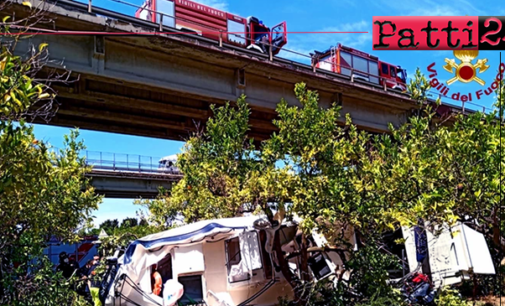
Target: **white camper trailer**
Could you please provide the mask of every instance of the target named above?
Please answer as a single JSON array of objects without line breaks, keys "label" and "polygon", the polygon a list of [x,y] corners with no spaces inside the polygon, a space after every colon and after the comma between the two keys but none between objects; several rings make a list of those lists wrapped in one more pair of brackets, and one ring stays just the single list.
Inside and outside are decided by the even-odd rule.
[{"label": "white camper trailer", "polygon": [[[265,219],[253,216],[202,221],[183,226],[163,232],[147,236],[132,243],[118,260],[118,269],[105,291],[104,301],[106,306],[119,305],[140,305],[144,306],[175,305],[166,301],[170,294],[165,291],[175,289],[179,283],[184,292],[177,297],[178,305],[236,306],[241,305],[276,305],[280,296],[292,296],[291,288],[276,265],[275,256],[272,256],[274,234],[278,231],[283,252],[291,252],[296,249],[295,238],[298,232],[297,221],[287,222],[273,226]],[[326,254],[315,254],[308,259],[314,279],[320,279],[335,273],[335,265],[331,264]],[[153,295],[152,268],[155,263],[163,283],[172,288],[163,288],[161,296]],[[289,259],[289,264],[292,269],[297,269],[298,258]]]},{"label": "white camper trailer", "polygon": [[[434,234],[434,231],[426,231],[428,255],[428,260],[433,284],[437,288],[441,286],[457,284],[470,277],[470,273],[494,275],[495,271],[492,259],[484,236],[480,233],[461,223],[458,223],[450,229],[449,226],[436,227],[434,230],[440,233]],[[402,228],[409,268],[411,272],[419,269],[419,265],[416,259],[416,242],[414,228]]]}]

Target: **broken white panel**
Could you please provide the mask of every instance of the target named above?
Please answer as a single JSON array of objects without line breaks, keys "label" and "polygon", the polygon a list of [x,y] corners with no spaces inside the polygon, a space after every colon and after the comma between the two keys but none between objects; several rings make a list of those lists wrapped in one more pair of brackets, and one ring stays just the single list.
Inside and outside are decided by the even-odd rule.
[{"label": "broken white panel", "polygon": [[450,285],[458,283],[463,280],[455,274],[461,271],[460,267],[463,254],[461,254],[456,250],[458,249],[453,240],[451,232],[449,230],[448,226],[444,225],[443,230],[440,234],[436,236],[430,231],[426,231],[428,243],[428,252],[430,268],[432,276],[432,280],[437,287],[440,286]]},{"label": "broken white panel", "polygon": [[248,280],[250,276],[250,272],[244,259],[242,259],[238,264],[234,265],[231,266],[230,271],[228,278],[229,283],[234,283]]},{"label": "broken white panel", "polygon": [[176,248],[174,250],[174,262],[173,267],[177,270],[177,274],[189,273],[194,272],[203,272],[205,269],[204,261],[202,244],[189,245],[189,246]]},{"label": "broken white panel", "polygon": [[[475,274],[490,274],[492,275],[496,273],[495,270],[490,252],[486,241],[484,235],[463,224],[461,227],[462,229],[462,235],[459,237],[466,246],[466,250],[468,254],[469,262],[469,266]],[[455,237],[457,240],[458,236]]]},{"label": "broken white panel", "polygon": [[405,245],[407,260],[409,264],[409,268],[410,272],[414,271],[417,267],[418,265],[416,251],[415,239],[414,228],[402,227],[402,233],[403,237],[405,240]]},{"label": "broken white panel", "polygon": [[[449,229],[447,225],[435,227],[441,230],[436,237],[432,231],[427,231],[428,249],[429,262],[433,281],[436,287],[455,284],[461,282],[463,278],[468,279],[470,271],[477,274],[495,274],[495,270],[487,244],[483,235],[467,226],[462,224],[458,224]],[[402,228],[410,267],[411,271],[417,266],[415,241],[414,231],[412,227],[411,229]]]},{"label": "broken white panel", "polygon": [[312,233],[312,237],[314,240],[314,241],[318,247],[322,247],[326,245],[327,243],[327,241],[325,237],[321,234],[320,234],[315,230],[313,230]]},{"label": "broken white panel", "polygon": [[249,271],[250,271],[262,268],[262,262],[261,258],[260,247],[258,239],[258,236],[256,232],[243,232],[239,234],[239,240],[241,257]]},{"label": "broken white panel", "polygon": [[[324,259],[324,261],[330,270],[331,271],[322,278],[320,279],[323,279],[330,275],[334,274],[337,270],[338,266],[342,267],[343,263],[340,257],[337,253],[333,252],[324,252],[322,255]],[[321,234],[319,234],[316,230],[312,230],[312,238],[318,247],[322,248],[326,246],[328,242],[325,237]]]},{"label": "broken white panel", "polygon": [[230,294],[227,292],[222,292],[214,293],[213,291],[209,290],[208,291],[209,295],[210,295],[215,298],[218,303],[220,303],[216,306],[234,306],[235,304],[232,299]]}]

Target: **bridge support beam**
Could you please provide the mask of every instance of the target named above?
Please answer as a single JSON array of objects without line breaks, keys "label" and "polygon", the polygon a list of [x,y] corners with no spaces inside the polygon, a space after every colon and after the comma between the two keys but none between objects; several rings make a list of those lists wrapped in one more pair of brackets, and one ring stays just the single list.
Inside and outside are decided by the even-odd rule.
[{"label": "bridge support beam", "polygon": [[95,189],[97,194],[103,195],[106,198],[117,198],[130,199],[142,197],[151,199],[157,197],[159,187],[163,187],[169,191],[172,187],[173,182],[167,180],[152,178],[126,177],[118,176],[99,176],[91,174],[92,175],[91,184]]}]

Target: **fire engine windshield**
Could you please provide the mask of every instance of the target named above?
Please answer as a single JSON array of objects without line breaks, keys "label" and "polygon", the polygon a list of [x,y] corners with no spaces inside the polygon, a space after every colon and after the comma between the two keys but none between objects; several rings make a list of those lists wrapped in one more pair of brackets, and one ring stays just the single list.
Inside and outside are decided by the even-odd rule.
[{"label": "fire engine windshield", "polygon": [[398,76],[405,84],[406,82],[406,73],[404,69],[398,69],[397,74],[398,72]]}]

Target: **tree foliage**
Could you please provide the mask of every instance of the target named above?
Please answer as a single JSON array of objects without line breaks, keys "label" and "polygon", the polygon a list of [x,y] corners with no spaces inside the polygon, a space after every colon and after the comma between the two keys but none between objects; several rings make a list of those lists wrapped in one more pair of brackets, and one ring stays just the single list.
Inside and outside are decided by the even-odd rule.
[{"label": "tree foliage", "polygon": [[[84,146],[82,142],[77,140],[79,134],[77,130],[64,137],[64,148],[56,151],[51,148],[49,144],[35,138],[32,127],[26,124],[25,119],[39,117],[48,120],[54,112],[53,105],[54,93],[48,84],[63,80],[58,77],[51,78],[50,73],[41,77],[40,73],[47,63],[48,47],[46,43],[36,47],[30,45],[27,58],[14,55],[18,44],[20,27],[29,27],[33,21],[40,21],[36,12],[28,17],[9,24],[9,17],[3,18],[0,42],[0,218],[0,299],[2,305],[60,305],[75,298],[59,274],[54,274],[48,261],[42,255],[44,244],[53,235],[67,242],[78,240],[77,229],[90,222],[90,212],[97,208],[101,198],[95,194],[85,175],[90,169],[79,155]],[[2,13],[10,1],[1,3]],[[11,26],[18,30],[11,33]]]},{"label": "tree foliage", "polygon": [[215,117],[209,119],[204,133],[200,133],[188,140],[184,147],[186,154],[179,156],[177,164],[180,170],[187,174],[173,189],[171,193],[168,208],[173,219],[179,211],[189,221],[236,216],[243,212],[245,203],[252,202],[248,190],[248,183],[252,173],[263,170],[265,166],[258,162],[251,139],[247,137],[249,115],[250,111],[244,97],[240,97],[237,103],[236,111],[228,102],[224,107],[216,109],[213,105],[211,109],[215,112]]},{"label": "tree foliage", "polygon": [[[172,220],[179,213],[189,222],[205,219],[237,216],[246,211],[264,212],[273,221],[272,209],[286,212],[288,217],[296,214],[304,219],[302,227],[306,232],[314,228],[321,230],[333,244],[342,246],[344,238],[340,228],[348,226],[355,229],[362,244],[380,239],[382,233],[404,226],[412,226],[422,219],[433,225],[462,221],[485,234],[499,256],[503,256],[503,238],[498,231],[504,228],[503,218],[498,215],[504,175],[503,120],[497,117],[498,111],[491,113],[458,114],[452,117],[453,123],[449,125],[440,123],[434,110],[441,104],[428,105],[426,92],[431,87],[419,70],[409,85],[413,99],[419,102],[419,112],[410,117],[407,123],[395,128],[391,125],[389,134],[375,135],[357,129],[348,114],[344,126],[338,124],[340,108],[334,105],[325,109],[319,106],[317,93],[306,89],[304,84],[297,84],[294,91],[302,107],[290,106],[284,100],[277,106],[278,119],[273,122],[279,129],[257,149],[248,135],[249,108],[243,96],[237,101],[235,109],[228,103],[222,108],[212,108],[214,115],[205,128],[189,139],[177,163],[185,177],[168,193],[163,193],[155,200],[145,202],[157,216]],[[383,289],[378,287],[367,291],[369,297]],[[504,99],[503,92],[497,99],[497,107]],[[385,270],[378,267],[377,274]]]},{"label": "tree foliage", "polygon": [[[49,59],[49,51],[47,42],[36,46],[26,43],[30,36],[26,34],[33,26],[51,22],[46,11],[48,4],[43,1],[39,7],[33,7],[29,1],[22,2],[30,10],[27,16],[16,20],[9,15],[9,8],[12,4],[12,0],[0,2],[0,9],[2,20],[2,27],[0,41],[0,120],[22,119],[26,120],[38,118],[48,122],[54,115],[57,109],[56,93],[51,86],[55,83],[71,83],[70,72],[63,69],[48,68],[49,62],[62,67],[61,63],[56,62]],[[27,45],[27,50],[20,50],[19,44]]]},{"label": "tree foliage", "polygon": [[134,227],[138,225],[138,220],[135,218],[125,218],[122,222],[120,226],[122,228],[127,228]]},{"label": "tree foliage", "polygon": [[103,230],[109,235],[113,233],[115,229],[116,229],[119,227],[119,223],[117,219],[112,219],[114,220],[109,219],[107,220],[106,220],[99,225],[99,227],[96,232],[99,233],[102,228]]}]

